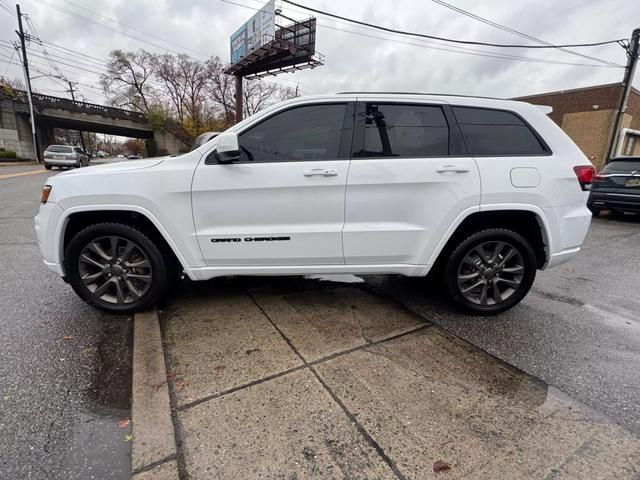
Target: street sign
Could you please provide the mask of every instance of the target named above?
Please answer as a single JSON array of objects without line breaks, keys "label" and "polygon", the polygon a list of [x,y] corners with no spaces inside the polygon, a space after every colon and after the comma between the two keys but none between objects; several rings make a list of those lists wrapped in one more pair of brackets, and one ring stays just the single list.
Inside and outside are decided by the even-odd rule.
[{"label": "street sign", "polygon": [[275,0],[271,0],[244,24],[230,37],[231,57],[231,64],[235,64],[246,56],[274,39],[275,35]]}]

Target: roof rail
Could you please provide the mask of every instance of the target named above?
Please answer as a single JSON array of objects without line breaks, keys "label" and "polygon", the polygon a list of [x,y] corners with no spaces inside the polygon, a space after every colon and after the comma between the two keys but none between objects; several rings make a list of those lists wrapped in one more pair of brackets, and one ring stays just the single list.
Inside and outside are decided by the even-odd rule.
[{"label": "roof rail", "polygon": [[386,91],[346,91],[342,92],[338,92],[337,94],[375,94],[379,95],[383,94],[402,95],[411,95],[440,96],[453,97],[474,98],[485,99],[498,100],[502,100],[507,101],[511,99],[508,99],[495,97],[455,94],[434,93],[428,92],[408,92]]}]

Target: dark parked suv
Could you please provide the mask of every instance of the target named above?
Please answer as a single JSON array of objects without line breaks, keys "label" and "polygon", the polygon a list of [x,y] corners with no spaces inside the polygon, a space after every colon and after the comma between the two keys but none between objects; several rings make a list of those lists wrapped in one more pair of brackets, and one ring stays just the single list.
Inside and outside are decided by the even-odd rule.
[{"label": "dark parked suv", "polygon": [[609,209],[614,212],[640,212],[640,157],[618,157],[611,160],[598,175],[594,177],[588,202],[588,207],[596,217],[604,209]]}]

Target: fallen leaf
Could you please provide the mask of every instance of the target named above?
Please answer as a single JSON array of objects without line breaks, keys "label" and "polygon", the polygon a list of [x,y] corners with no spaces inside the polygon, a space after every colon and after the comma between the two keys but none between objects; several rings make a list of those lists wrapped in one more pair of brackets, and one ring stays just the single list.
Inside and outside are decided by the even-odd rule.
[{"label": "fallen leaf", "polygon": [[127,418],[120,420],[118,423],[118,427],[121,428],[125,428],[129,427],[130,423],[130,419],[128,418]]},{"label": "fallen leaf", "polygon": [[73,340],[74,337],[70,335],[66,335],[68,336],[64,336],[63,339],[64,340],[66,341]]},{"label": "fallen leaf", "polygon": [[157,384],[153,385],[154,390],[157,391],[165,385],[168,382],[164,381],[166,382],[161,382]]},{"label": "fallen leaf", "polygon": [[450,470],[451,469],[450,465],[446,462],[441,460],[437,460],[433,465],[433,469],[435,473],[438,473]]},{"label": "fallen leaf", "polygon": [[125,435],[125,442],[131,442],[134,438],[132,434],[129,434]]},{"label": "fallen leaf", "polygon": [[190,386],[190,382],[177,382],[175,388],[176,391],[180,391],[184,390],[188,387]]}]

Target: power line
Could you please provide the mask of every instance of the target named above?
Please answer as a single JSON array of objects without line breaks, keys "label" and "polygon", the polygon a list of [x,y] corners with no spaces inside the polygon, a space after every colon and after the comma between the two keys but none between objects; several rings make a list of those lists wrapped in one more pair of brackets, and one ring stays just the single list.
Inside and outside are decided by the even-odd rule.
[{"label": "power line", "polygon": [[207,58],[208,55],[188,47],[178,44],[142,30],[113,18],[103,15],[97,12],[87,8],[74,3],[69,0],[63,0],[64,2],[86,11],[99,17],[108,20],[125,27],[140,33],[147,36],[151,37],[182,49],[190,51]]},{"label": "power line", "polygon": [[369,23],[353,19],[310,7],[288,0],[281,0],[285,3],[313,12],[359,25],[365,26],[388,32],[404,35],[441,41],[469,45],[474,45],[507,48],[554,49],[572,47],[590,47],[617,43],[625,41],[627,39],[620,39],[577,44],[551,45],[532,45],[502,44],[465,40],[461,40],[400,30]]},{"label": "power line", "polygon": [[10,4],[4,0],[0,0],[0,8],[1,8],[12,16],[15,17],[16,17],[16,13],[12,9]]},{"label": "power line", "polygon": [[554,45],[541,39],[535,37],[519,31],[477,15],[451,4],[447,3],[442,0],[431,0],[440,5],[462,14],[493,27],[513,34],[517,36],[531,40],[543,45],[558,48],[558,50],[577,56],[594,61],[596,61],[614,66],[623,66],[621,65],[595,57],[587,55]]},{"label": "power line", "polygon": [[[47,59],[53,68],[56,73],[60,76],[62,80],[67,81],[69,80],[67,79],[57,65],[50,56],[46,48],[42,42],[39,43],[40,48]],[[37,32],[36,28],[31,19],[28,15],[24,15],[27,21],[27,23],[30,28],[35,36],[35,38],[39,38],[38,32]],[[33,36],[32,34],[29,38]]]},{"label": "power line", "polygon": [[41,4],[57,10],[66,14],[72,16],[85,22],[91,23],[133,39],[138,41],[155,47],[165,51],[179,55],[183,53],[168,48],[153,42],[149,41],[115,28],[109,26],[82,15],[80,15],[65,8],[51,3],[46,0],[33,0]]},{"label": "power line", "polygon": [[[453,46],[449,46],[423,39],[414,40],[419,43],[374,35],[357,31],[344,29],[319,22],[317,22],[318,26],[329,29],[366,37],[407,45],[436,50],[490,58],[525,61],[525,62],[542,63],[557,65],[606,68],[624,68],[623,66],[611,65],[600,65],[568,62],[545,59],[533,57],[526,57],[471,48],[472,47]],[[256,11],[261,9],[227,0],[220,0],[220,1]],[[361,28],[364,30],[373,30],[369,27],[359,27],[357,26],[353,28]],[[347,22],[332,20],[337,23],[347,24]],[[293,9],[293,11],[301,12],[303,11]],[[260,0],[253,0],[258,2]]]}]

